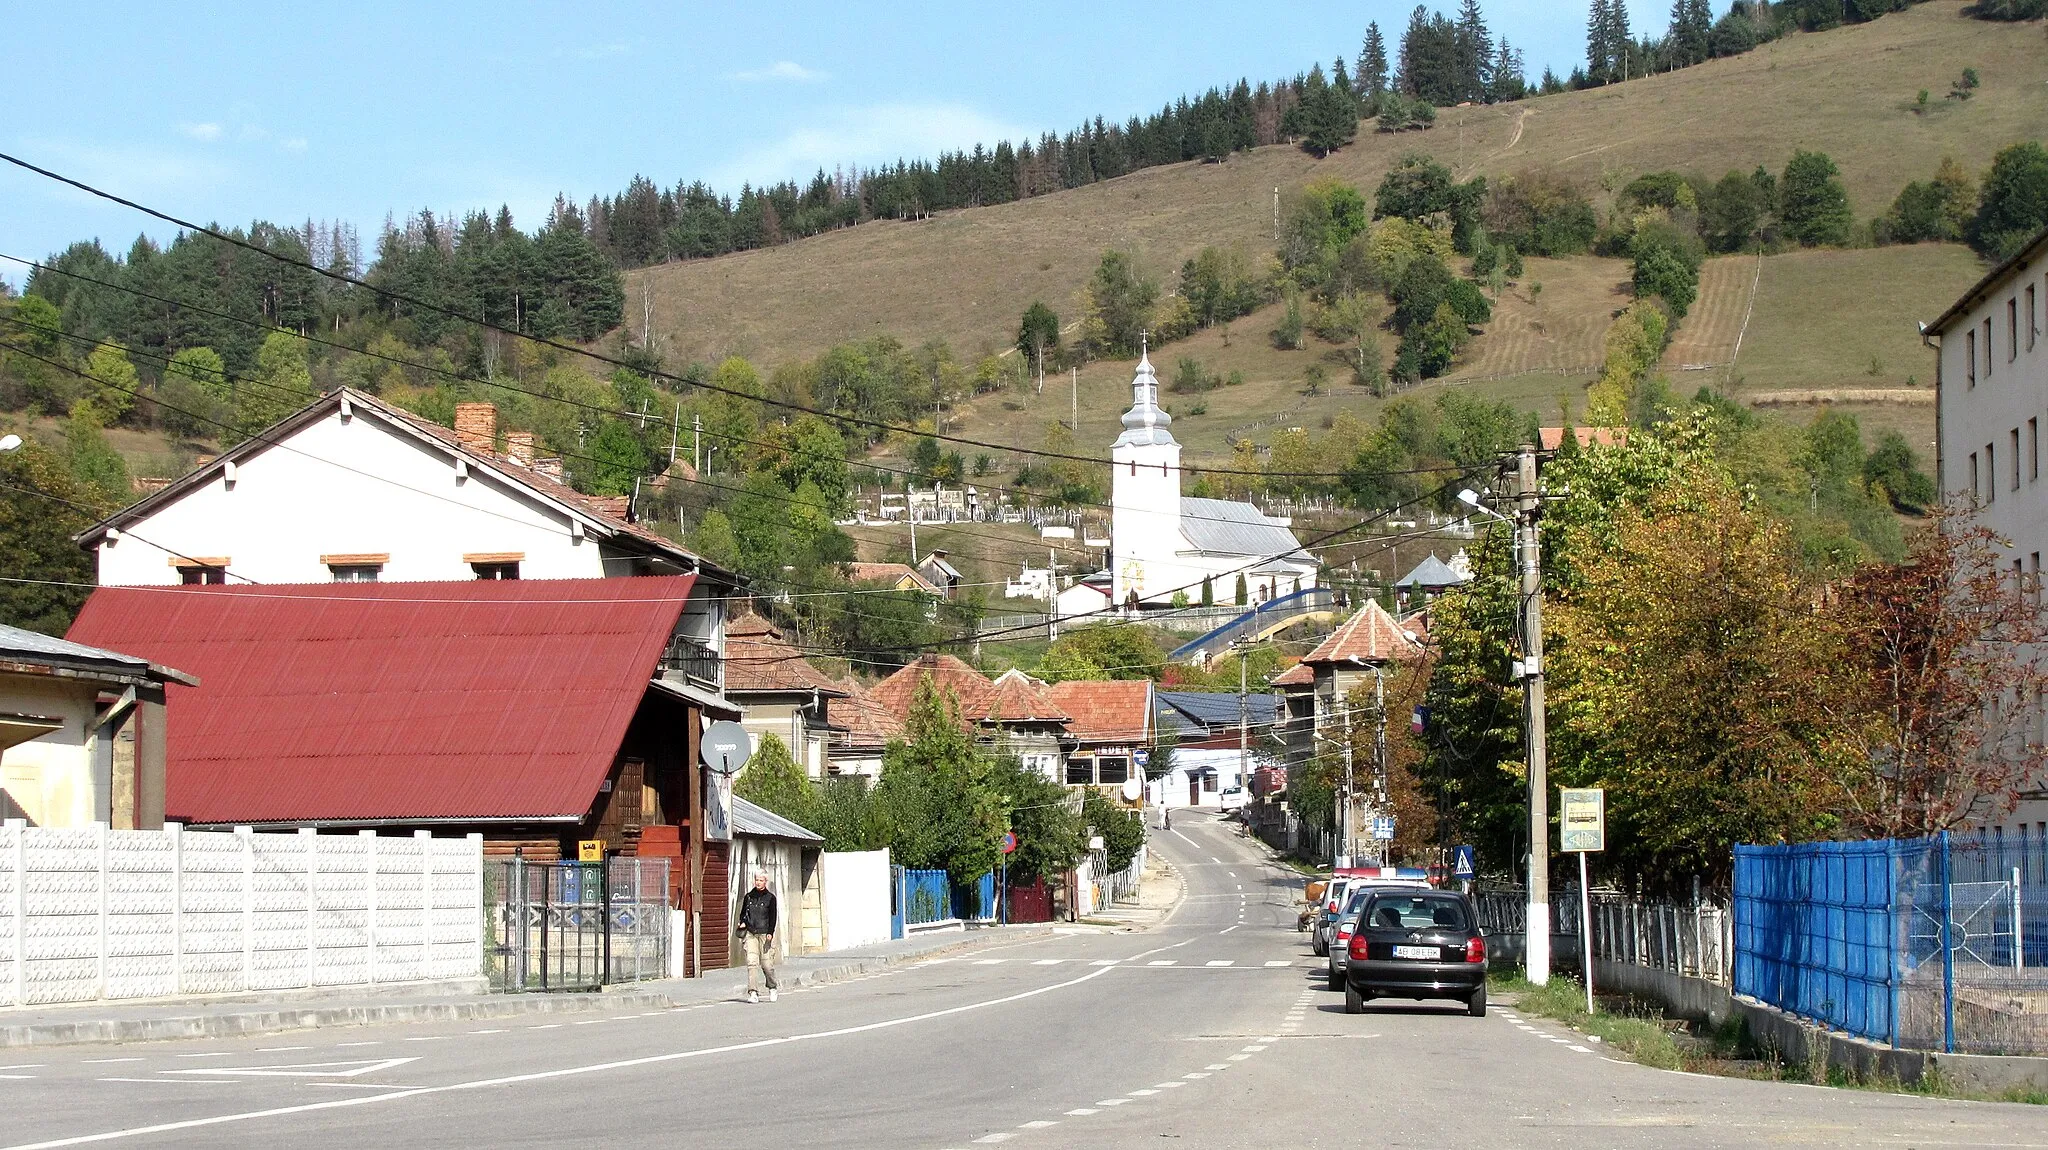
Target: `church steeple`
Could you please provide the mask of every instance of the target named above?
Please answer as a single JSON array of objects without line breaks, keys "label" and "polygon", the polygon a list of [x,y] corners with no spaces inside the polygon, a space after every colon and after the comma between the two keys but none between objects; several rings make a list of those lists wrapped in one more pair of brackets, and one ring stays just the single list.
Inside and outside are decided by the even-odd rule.
[{"label": "church steeple", "polygon": [[1172,416],[1159,406],[1157,373],[1150,363],[1147,336],[1141,333],[1141,360],[1137,366],[1132,385],[1134,403],[1121,419],[1124,430],[1112,446],[1162,445],[1177,444],[1168,428]]}]

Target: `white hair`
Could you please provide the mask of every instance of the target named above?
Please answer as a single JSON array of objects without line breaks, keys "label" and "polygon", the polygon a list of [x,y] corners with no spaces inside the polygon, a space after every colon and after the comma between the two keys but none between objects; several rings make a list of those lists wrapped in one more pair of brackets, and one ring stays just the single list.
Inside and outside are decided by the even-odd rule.
[{"label": "white hair", "polygon": [[755,880],[764,880],[770,877],[767,871],[763,869],[755,869],[752,876]]}]

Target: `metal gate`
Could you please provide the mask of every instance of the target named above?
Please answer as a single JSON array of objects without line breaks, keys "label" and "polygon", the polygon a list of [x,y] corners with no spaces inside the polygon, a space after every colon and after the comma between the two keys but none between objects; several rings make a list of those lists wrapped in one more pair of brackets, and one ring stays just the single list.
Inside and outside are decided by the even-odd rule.
[{"label": "metal gate", "polygon": [[626,858],[597,862],[533,862],[516,856],[487,868],[492,915],[491,978],[494,988],[509,991],[595,990],[606,984],[665,977],[668,971],[670,914],[666,896],[669,860]]}]

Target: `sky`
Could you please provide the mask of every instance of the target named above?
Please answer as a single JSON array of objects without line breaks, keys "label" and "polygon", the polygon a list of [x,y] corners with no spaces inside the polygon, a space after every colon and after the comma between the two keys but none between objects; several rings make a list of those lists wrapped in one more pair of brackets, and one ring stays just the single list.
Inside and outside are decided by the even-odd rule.
[{"label": "sky", "polygon": [[[13,101],[0,126],[4,151],[188,219],[235,224],[341,219],[356,224],[368,254],[387,215],[510,207],[521,227],[537,227],[558,191],[579,200],[620,191],[637,172],[664,186],[700,178],[731,194],[744,182],[804,179],[820,168],[864,166],[1069,128],[1098,114],[1120,120],[1240,77],[1271,80],[1358,53],[1369,20],[1396,40],[1412,6],[1389,0],[1266,5],[1186,0],[1169,4],[1038,3],[736,4],[349,3],[324,7],[224,1],[205,6],[73,3],[16,5],[7,18]],[[0,254],[37,258],[94,236],[119,255],[141,231],[167,240],[168,227],[5,165],[0,170]],[[1582,57],[1585,0],[1493,0],[1483,6],[1493,30],[1523,49],[1532,80],[1549,64],[1565,75]],[[1662,32],[1662,13],[1643,10],[1636,30]],[[20,266],[0,263],[0,277],[19,287]]]}]

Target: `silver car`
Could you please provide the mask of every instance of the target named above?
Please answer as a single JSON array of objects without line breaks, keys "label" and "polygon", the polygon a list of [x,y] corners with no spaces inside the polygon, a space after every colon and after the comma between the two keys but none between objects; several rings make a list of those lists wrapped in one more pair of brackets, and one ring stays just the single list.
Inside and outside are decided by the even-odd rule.
[{"label": "silver car", "polygon": [[1330,921],[1325,949],[1329,991],[1343,991],[1346,984],[1346,971],[1350,938],[1356,927],[1365,902],[1375,893],[1389,889],[1410,888],[1430,889],[1427,881],[1395,878],[1358,878],[1351,881],[1345,891],[1342,908]]}]

